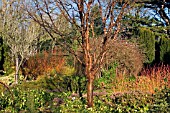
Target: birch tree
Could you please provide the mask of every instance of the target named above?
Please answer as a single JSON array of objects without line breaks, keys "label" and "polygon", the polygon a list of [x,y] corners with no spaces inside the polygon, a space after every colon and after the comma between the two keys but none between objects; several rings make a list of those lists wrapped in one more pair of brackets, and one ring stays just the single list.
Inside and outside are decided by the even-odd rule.
[{"label": "birch tree", "polygon": [[3,23],[3,27],[1,31],[5,42],[9,47],[10,49],[10,53],[12,58],[15,63],[15,83],[18,84],[19,76],[19,71],[25,59],[27,58],[35,52],[36,47],[36,43],[37,39],[40,35],[39,26],[33,22],[29,21],[29,20],[25,14],[24,10],[22,8],[20,1],[13,0],[7,1],[9,0],[3,0],[2,5],[3,5],[1,13],[1,16],[0,14]]}]

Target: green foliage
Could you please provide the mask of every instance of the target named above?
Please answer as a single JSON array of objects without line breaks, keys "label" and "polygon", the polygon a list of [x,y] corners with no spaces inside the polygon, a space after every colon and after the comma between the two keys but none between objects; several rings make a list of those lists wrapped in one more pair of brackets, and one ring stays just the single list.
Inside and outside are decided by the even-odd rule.
[{"label": "green foliage", "polygon": [[1,101],[0,110],[3,112],[17,112],[21,111],[30,112],[45,112],[51,105],[51,103],[50,103],[53,98],[53,93],[47,93],[46,91],[42,90],[30,90],[32,89],[26,90],[22,90],[18,88],[15,88],[11,90],[11,91],[13,95],[12,96],[7,92],[2,92],[0,96],[0,103]]},{"label": "green foliage", "polygon": [[48,39],[40,41],[38,45],[39,47],[39,49],[41,52],[45,50],[48,51],[52,50],[53,46],[52,43],[53,45],[53,40],[51,39]]},{"label": "green foliage", "polygon": [[[69,93],[62,93],[60,97],[60,98],[64,98],[64,104],[62,104],[55,109],[55,112],[62,113],[94,113],[98,112],[109,113],[112,111],[112,108],[106,104],[101,100],[97,97],[94,98],[94,100],[95,106],[92,108],[87,108],[86,102],[87,104],[87,102],[85,98],[71,97],[70,96],[72,95]],[[68,98],[69,96],[70,98]]]},{"label": "green foliage", "polygon": [[69,75],[60,75],[56,74],[55,76],[49,76],[45,75],[40,77],[35,81],[24,81],[20,84],[16,86],[19,87],[19,88],[24,90],[25,89],[41,89],[53,91],[64,92],[69,92],[67,91],[78,93],[85,93],[86,85],[87,81],[86,83],[86,78],[85,76]]},{"label": "green foliage", "polygon": [[163,113],[164,111],[164,113],[168,111],[170,111],[170,89],[166,88],[160,91],[157,91],[156,94],[153,95],[154,99],[153,103],[151,104],[149,109],[151,109],[148,111],[153,112],[158,112]]},{"label": "green foliage", "polygon": [[137,112],[141,113],[150,112],[166,112],[170,110],[170,94],[169,90],[166,89],[153,95],[145,92],[135,91],[123,93],[116,93],[112,95],[108,94],[100,96],[95,96],[94,99],[95,106],[92,108],[87,108],[86,102],[85,98],[71,97],[71,94],[69,93],[62,93],[60,96],[60,98],[64,98],[64,104],[62,104],[55,109],[54,111],[61,113],[71,112],[78,113],[101,113],[99,112],[106,113],[112,113],[110,112],[117,113],[126,113]]},{"label": "green foliage", "polygon": [[102,69],[102,76],[99,78],[95,79],[94,83],[97,88],[103,88],[101,87],[111,88],[112,87],[111,83],[113,82],[114,78],[116,75],[116,70],[117,64],[115,63],[111,64],[108,66],[108,69]]},{"label": "green foliage", "polygon": [[[1,36],[0,38],[0,65],[1,63],[0,67],[0,71],[2,71],[3,69],[4,57],[4,53],[3,44],[3,40]],[[2,72],[0,72],[0,73],[1,73]]]},{"label": "green foliage", "polygon": [[90,17],[92,23],[94,24],[93,27],[94,32],[95,36],[98,36],[103,34],[105,32],[103,30],[104,28],[101,15],[100,12],[100,10],[98,4],[95,4],[92,9],[90,15],[91,19]]},{"label": "green foliage", "polygon": [[[11,67],[12,63],[11,65],[11,59],[8,54],[9,50],[8,46],[6,46],[6,44],[4,42],[2,37],[0,37],[0,73],[7,75],[9,75],[13,70]],[[1,72],[4,71],[3,73]]]},{"label": "green foliage", "polygon": [[163,62],[170,64],[170,59],[169,61],[170,53],[170,39],[162,37],[160,40],[159,47],[160,45],[160,61]]},{"label": "green foliage", "polygon": [[80,93],[84,93],[86,88],[86,81],[87,83],[86,78],[85,76],[71,75],[73,76],[69,76],[65,77],[64,85],[65,84],[67,84],[68,91],[69,90],[73,92]]},{"label": "green foliage", "polygon": [[155,60],[155,36],[153,32],[148,29],[143,27],[144,28],[139,28],[138,34],[139,36],[139,40],[138,40],[141,45],[142,48],[144,52],[146,57],[145,62],[146,63],[150,64],[151,63]]},{"label": "green foliage", "polygon": [[129,92],[122,94],[121,93],[114,96],[112,101],[113,103],[114,112],[120,113],[124,113],[127,112],[125,113],[136,112],[147,112],[149,109],[149,105],[152,104],[152,99],[151,95],[150,95],[146,93],[146,94],[139,91],[132,91],[134,92]]},{"label": "green foliage", "polygon": [[12,63],[12,60],[9,54],[10,54],[9,49],[9,47],[5,44],[3,44],[4,53],[3,54],[4,60],[3,65],[2,63],[5,73],[5,75],[8,75],[12,73],[13,71],[14,73],[14,68],[11,66],[15,65]]},{"label": "green foliage", "polygon": [[[1,91],[0,98],[0,112],[25,112],[38,113],[43,112],[66,113],[101,113],[99,112],[106,113],[112,113],[110,112],[118,113],[141,112],[166,112],[170,110],[170,89],[166,88],[161,91],[156,91],[156,93],[152,94],[145,92],[138,91],[118,92],[113,94],[113,90],[111,93],[107,92],[103,93],[102,89],[99,94],[97,91],[94,91],[96,96],[94,96],[94,104],[95,104],[93,108],[87,108],[86,102],[87,103],[85,95],[81,97],[77,95],[73,95],[72,92],[76,92],[79,86],[78,81],[85,83],[86,81],[85,77],[81,78],[75,75],[70,78],[72,86],[74,91],[67,90],[68,84],[69,76],[62,77],[58,76],[57,78],[51,77],[52,78],[47,77],[40,79],[36,82],[26,82],[21,85],[18,85],[12,88],[11,88],[12,96],[8,90],[4,91],[5,90]],[[115,63],[111,69],[111,73],[116,66]],[[57,84],[61,90],[61,92],[57,90]],[[133,78],[129,78],[129,80],[133,82]],[[55,89],[58,92],[51,92]],[[82,89],[87,87],[82,85]],[[109,73],[105,72],[106,76]],[[57,101],[58,98],[62,101]],[[48,89],[48,93],[46,90],[43,89]],[[82,92],[85,93],[87,92]]]},{"label": "green foliage", "polygon": [[113,103],[114,111],[117,112],[121,113],[128,112],[158,112],[160,113],[170,111],[170,89],[168,89],[166,88],[160,91],[159,91],[152,95],[153,94],[147,94],[149,93],[137,91],[129,92],[122,94],[121,93],[114,96],[112,101]]}]

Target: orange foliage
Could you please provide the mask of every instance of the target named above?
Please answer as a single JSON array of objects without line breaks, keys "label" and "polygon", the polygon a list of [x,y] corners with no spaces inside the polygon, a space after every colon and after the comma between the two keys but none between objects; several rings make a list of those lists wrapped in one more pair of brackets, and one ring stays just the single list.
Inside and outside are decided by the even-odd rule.
[{"label": "orange foliage", "polygon": [[25,71],[25,75],[28,75],[34,78],[35,79],[39,76],[48,74],[53,71],[56,71],[56,73],[60,73],[61,70],[65,64],[65,60],[63,56],[61,51],[60,51],[56,53],[57,52],[50,53],[46,51],[43,52],[38,54],[37,54],[34,56],[30,57],[28,61],[26,63],[24,67]]},{"label": "orange foliage", "polygon": [[148,84],[148,86],[153,93],[155,88],[159,90],[160,89],[161,89],[166,86],[166,87],[170,87],[170,66],[168,65],[161,64],[161,65],[156,66],[148,68],[147,68],[141,72],[141,75],[145,77],[150,81],[146,83]]},{"label": "orange foliage", "polygon": [[168,65],[163,65],[163,64],[161,65],[152,67],[144,69],[141,73],[141,75],[136,77],[134,80],[130,80],[127,76],[122,75],[118,75],[113,82],[113,88],[114,92],[123,92],[135,90],[139,90],[140,91],[154,93],[155,91],[155,89],[160,90],[164,88],[165,87],[170,87],[170,66]]}]

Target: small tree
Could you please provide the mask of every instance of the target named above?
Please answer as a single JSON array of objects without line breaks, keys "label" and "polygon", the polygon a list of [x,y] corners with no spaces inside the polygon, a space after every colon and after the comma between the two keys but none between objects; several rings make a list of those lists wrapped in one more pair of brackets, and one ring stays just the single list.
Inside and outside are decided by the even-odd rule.
[{"label": "small tree", "polygon": [[[85,68],[84,72],[87,79],[87,95],[88,107],[92,107],[93,105],[93,84],[96,74],[101,68],[104,61],[105,60],[103,60],[107,52],[109,43],[117,38],[118,34],[119,33],[121,24],[120,23],[123,16],[126,12],[130,9],[133,2],[126,0],[91,0],[84,1],[84,0],[30,0],[29,6],[28,3],[24,3],[27,11],[33,20],[35,21],[45,29],[49,34],[52,38],[56,38],[56,34],[61,36],[63,40],[56,42],[68,51],[77,58],[77,59]],[[99,48],[100,48],[100,53],[96,54],[96,51],[92,51],[92,48],[90,42],[90,37],[89,33],[92,27],[94,27],[93,21],[90,20],[90,13],[92,12],[92,8],[97,2],[98,6],[101,17],[103,27],[104,34],[100,36],[102,37],[102,41]],[[73,43],[75,39],[76,40],[81,48],[83,55],[83,60],[80,59],[76,53],[76,52],[68,42],[66,37],[70,36],[71,33],[65,33],[61,32],[55,24],[55,22],[57,18],[60,14],[68,21],[70,25],[75,26],[76,31],[78,31],[80,35],[76,36],[70,37],[70,39]]]},{"label": "small tree", "polygon": [[40,32],[38,27],[35,23],[31,22],[30,23],[28,19],[26,19],[26,15],[24,15],[25,12],[23,11],[19,1],[12,0],[10,1],[6,0],[6,1],[4,0],[2,4],[3,4],[3,6],[1,14],[1,18],[3,22],[3,26],[2,33],[5,43],[7,44],[10,50],[11,56],[13,59],[14,57],[15,67],[15,81],[16,85],[18,83],[19,75],[19,71],[21,66],[26,58],[27,58],[35,52],[36,43],[37,37],[41,36],[40,35]]}]

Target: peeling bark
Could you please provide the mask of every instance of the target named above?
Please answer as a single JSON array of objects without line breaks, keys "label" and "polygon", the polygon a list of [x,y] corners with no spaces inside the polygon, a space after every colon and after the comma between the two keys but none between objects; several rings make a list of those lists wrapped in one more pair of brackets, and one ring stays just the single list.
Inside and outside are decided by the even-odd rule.
[{"label": "peeling bark", "polygon": [[94,79],[93,78],[89,78],[88,80],[87,87],[87,100],[88,104],[87,102],[88,107],[93,107],[94,106],[93,99],[93,85]]}]

